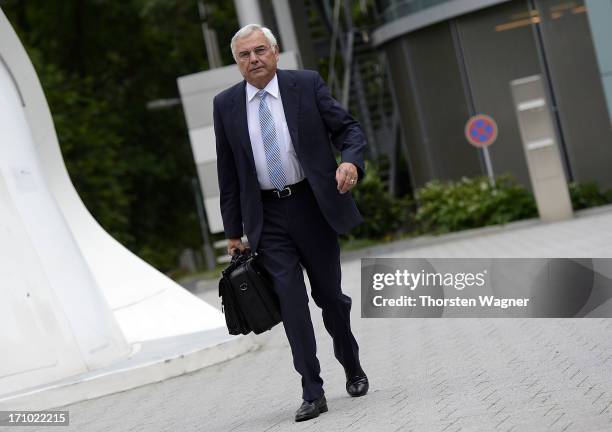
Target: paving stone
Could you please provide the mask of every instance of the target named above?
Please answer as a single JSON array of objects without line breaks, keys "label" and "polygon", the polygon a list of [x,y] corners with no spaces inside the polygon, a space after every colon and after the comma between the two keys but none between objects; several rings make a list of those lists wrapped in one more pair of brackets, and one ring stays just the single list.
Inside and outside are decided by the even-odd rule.
[{"label": "paving stone", "polygon": [[[295,423],[292,418],[300,403],[300,379],[293,367],[288,344],[281,324],[258,338],[262,347],[233,360],[169,380],[116,394],[67,406],[71,425],[65,431],[202,431],[245,432],[307,431],[504,432],[591,432],[612,430],[612,319],[360,319],[360,260],[343,261],[344,291],[353,297],[352,324],[361,349],[362,364],[370,379],[370,393],[363,398],[351,398],[345,393],[343,370],[334,357],[331,340],[323,325],[319,309],[310,301],[329,412],[309,422]],[[376,256],[404,257],[612,257],[612,212],[607,211],[562,222],[547,224],[529,224],[517,229],[494,232],[428,245],[398,249],[393,245]],[[199,294],[207,301],[218,305],[217,293],[213,290]]]}]

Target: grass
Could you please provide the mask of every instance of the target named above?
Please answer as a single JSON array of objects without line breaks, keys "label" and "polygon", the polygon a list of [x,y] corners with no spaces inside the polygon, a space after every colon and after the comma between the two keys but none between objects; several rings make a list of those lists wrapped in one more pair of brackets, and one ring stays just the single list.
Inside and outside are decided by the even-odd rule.
[{"label": "grass", "polygon": [[341,252],[352,251],[366,248],[374,246],[381,244],[386,242],[384,240],[376,239],[360,239],[351,238],[347,239],[341,239],[340,244]]}]

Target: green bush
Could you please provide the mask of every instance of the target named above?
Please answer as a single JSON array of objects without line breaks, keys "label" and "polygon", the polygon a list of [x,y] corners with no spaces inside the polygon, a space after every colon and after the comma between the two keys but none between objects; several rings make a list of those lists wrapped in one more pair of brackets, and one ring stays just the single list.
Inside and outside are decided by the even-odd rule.
[{"label": "green bush", "polygon": [[569,190],[573,209],[576,210],[612,203],[612,189],[605,192],[600,191],[598,185],[594,182],[581,183],[571,182],[569,185]]},{"label": "green bush", "polygon": [[456,182],[449,182],[431,181],[416,192],[416,199],[419,206],[415,216],[418,231],[422,233],[442,233],[490,225],[507,223],[511,221],[538,216],[533,197],[523,186],[519,185],[508,175],[503,175],[496,179],[496,188],[491,187],[488,177],[463,178]]},{"label": "green bush", "polygon": [[351,237],[358,238],[390,238],[409,222],[409,216],[412,205],[411,197],[396,198],[389,194],[384,184],[381,180],[376,167],[368,163],[366,167],[366,173],[352,193],[357,205],[364,219],[364,223],[354,228],[351,232]]}]

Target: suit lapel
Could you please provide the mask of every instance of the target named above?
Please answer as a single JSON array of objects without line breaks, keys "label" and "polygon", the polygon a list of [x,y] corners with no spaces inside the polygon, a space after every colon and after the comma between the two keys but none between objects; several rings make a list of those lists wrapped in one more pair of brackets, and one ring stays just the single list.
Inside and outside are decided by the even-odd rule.
[{"label": "suit lapel", "polygon": [[277,70],[277,76],[284,112],[292,142],[297,153],[299,149],[298,135],[299,95],[299,90],[294,80],[290,77],[288,73],[282,70]]},{"label": "suit lapel", "polygon": [[232,112],[235,126],[239,136],[239,140],[246,153],[252,168],[252,170],[255,170],[255,163],[248,129],[248,125],[246,107],[246,94],[245,89],[246,85],[246,81],[243,81],[237,88],[232,98],[233,107],[232,108]]}]

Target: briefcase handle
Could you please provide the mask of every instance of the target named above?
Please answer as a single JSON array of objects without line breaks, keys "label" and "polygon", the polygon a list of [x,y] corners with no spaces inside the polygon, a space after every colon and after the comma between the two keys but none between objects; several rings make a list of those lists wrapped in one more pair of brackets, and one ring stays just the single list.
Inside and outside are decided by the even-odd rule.
[{"label": "briefcase handle", "polygon": [[247,261],[252,257],[254,258],[258,255],[254,252],[252,252],[250,248],[246,248],[244,252],[242,252],[238,249],[235,249],[231,257],[231,260],[227,268],[222,271],[222,276],[228,276],[239,266],[243,263]]},{"label": "briefcase handle", "polygon": [[258,255],[249,248],[246,248],[243,253],[239,249],[235,249],[232,255],[231,261],[232,263],[237,262],[243,262],[247,260],[251,257],[256,257],[254,256]]}]

